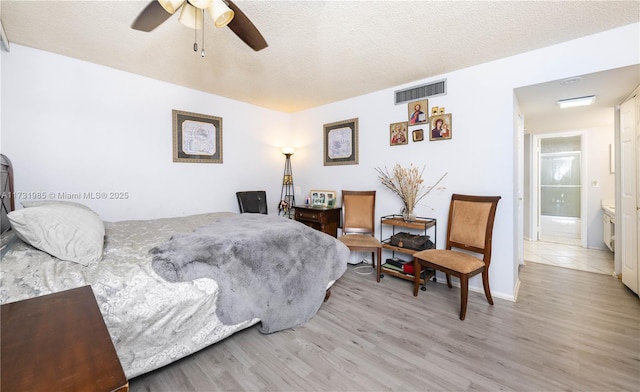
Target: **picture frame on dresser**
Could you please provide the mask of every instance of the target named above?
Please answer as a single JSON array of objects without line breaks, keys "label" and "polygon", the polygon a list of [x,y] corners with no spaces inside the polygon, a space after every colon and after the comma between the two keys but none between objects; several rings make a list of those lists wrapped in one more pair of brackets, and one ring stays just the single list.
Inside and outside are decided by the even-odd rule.
[{"label": "picture frame on dresser", "polygon": [[323,125],[323,162],[324,166],[339,165],[354,165],[359,163],[358,148],[359,141],[358,130],[358,118],[344,120]]},{"label": "picture frame on dresser", "polygon": [[214,116],[177,110],[173,109],[172,114],[173,136],[173,162],[206,163],[223,163],[222,142],[222,118]]},{"label": "picture frame on dresser", "polygon": [[336,191],[320,190],[311,190],[310,193],[310,199],[309,197],[311,207],[318,208],[333,208],[336,204]]}]

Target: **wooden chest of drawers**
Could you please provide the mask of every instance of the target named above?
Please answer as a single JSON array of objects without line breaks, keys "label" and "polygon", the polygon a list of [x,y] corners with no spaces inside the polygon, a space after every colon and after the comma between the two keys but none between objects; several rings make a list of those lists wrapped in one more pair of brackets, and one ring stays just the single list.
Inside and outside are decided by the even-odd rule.
[{"label": "wooden chest of drawers", "polygon": [[296,205],[295,210],[295,220],[305,224],[310,227],[323,232],[337,238],[337,229],[340,225],[340,221],[341,207],[329,208],[301,207]]}]

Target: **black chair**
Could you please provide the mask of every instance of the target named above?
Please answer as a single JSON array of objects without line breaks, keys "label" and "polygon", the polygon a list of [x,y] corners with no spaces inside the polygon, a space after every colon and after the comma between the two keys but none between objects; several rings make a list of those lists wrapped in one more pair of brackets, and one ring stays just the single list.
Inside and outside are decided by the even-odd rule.
[{"label": "black chair", "polygon": [[256,213],[267,214],[267,208],[266,191],[243,191],[241,192],[236,192],[237,199],[239,205],[240,213]]},{"label": "black chair", "polygon": [[0,183],[2,194],[0,207],[2,211],[1,218],[1,233],[3,234],[10,229],[10,223],[7,217],[8,213],[14,211],[15,207],[15,199],[13,196],[14,187],[13,186],[13,171],[11,162],[8,157],[3,154],[0,154],[0,160],[1,174]]}]

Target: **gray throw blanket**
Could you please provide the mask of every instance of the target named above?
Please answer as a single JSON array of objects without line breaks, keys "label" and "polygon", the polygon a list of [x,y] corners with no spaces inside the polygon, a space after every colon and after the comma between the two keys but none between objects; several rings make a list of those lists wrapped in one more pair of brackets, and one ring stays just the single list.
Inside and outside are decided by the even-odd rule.
[{"label": "gray throw blanket", "polygon": [[168,281],[186,281],[205,277],[213,279],[218,283],[220,290],[217,301],[216,313],[224,324],[231,325],[258,317],[262,321],[261,332],[270,333],[304,324],[316,314],[322,304],[328,284],[337,279],[345,272],[349,253],[348,248],[337,239],[292,220],[277,216],[257,214],[239,214],[196,229],[191,233],[174,235],[169,241],[150,250],[153,257],[152,266],[157,273]]}]

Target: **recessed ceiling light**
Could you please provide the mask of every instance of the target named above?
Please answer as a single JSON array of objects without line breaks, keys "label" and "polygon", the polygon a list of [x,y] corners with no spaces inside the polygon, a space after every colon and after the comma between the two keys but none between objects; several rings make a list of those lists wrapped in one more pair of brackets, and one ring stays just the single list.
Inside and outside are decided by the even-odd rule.
[{"label": "recessed ceiling light", "polygon": [[561,109],[573,107],[586,106],[591,105],[595,102],[596,96],[592,95],[593,96],[588,96],[568,99],[558,100],[557,103]]}]

